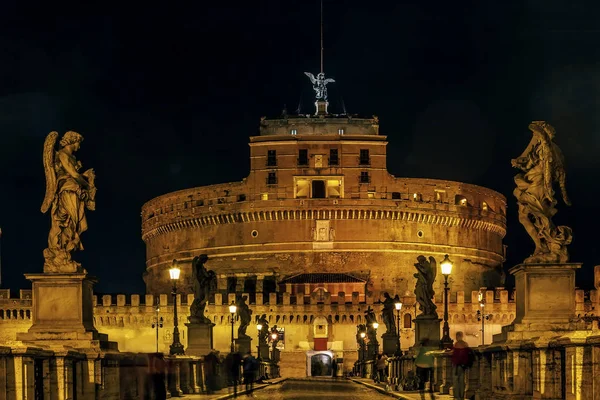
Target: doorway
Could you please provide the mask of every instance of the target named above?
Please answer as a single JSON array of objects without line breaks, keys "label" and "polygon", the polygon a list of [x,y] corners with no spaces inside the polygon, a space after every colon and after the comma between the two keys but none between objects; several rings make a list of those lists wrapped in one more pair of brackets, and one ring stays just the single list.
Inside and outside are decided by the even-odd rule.
[{"label": "doorway", "polygon": [[332,376],[332,359],[330,355],[323,353],[319,353],[321,354],[316,354],[311,357],[311,376],[315,377],[322,376]]},{"label": "doorway", "polygon": [[326,198],[326,192],[325,181],[321,180],[313,180],[312,183],[312,198]]}]

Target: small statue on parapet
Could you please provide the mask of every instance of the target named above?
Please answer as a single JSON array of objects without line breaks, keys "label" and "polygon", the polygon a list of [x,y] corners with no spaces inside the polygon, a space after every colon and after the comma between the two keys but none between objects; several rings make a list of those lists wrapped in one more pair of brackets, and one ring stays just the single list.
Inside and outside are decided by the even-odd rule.
[{"label": "small statue on parapet", "polygon": [[267,319],[266,314],[263,314],[256,323],[262,325],[261,330],[259,330],[259,336],[258,334],[259,344],[268,344],[269,334],[269,323]]},{"label": "small statue on parapet", "polygon": [[369,306],[365,312],[365,318],[367,330],[367,335],[369,342],[374,344],[378,343],[377,338],[377,331],[373,325],[373,323],[377,322],[375,313],[373,309]]},{"label": "small statue on parapet", "polygon": [[240,320],[240,325],[238,328],[238,338],[243,337],[250,337],[246,333],[247,328],[251,321],[251,316],[252,312],[249,307],[247,303],[248,297],[245,295],[241,295],[243,296],[238,297],[236,304],[237,308],[236,312],[238,317]]},{"label": "small statue on parapet", "polygon": [[417,268],[417,273],[413,275],[417,280],[414,292],[416,296],[416,300],[419,305],[419,310],[423,312],[417,317],[438,317],[436,311],[437,307],[432,300],[435,294],[433,287],[437,272],[437,264],[434,257],[429,257],[429,262],[422,254],[416,258],[418,262],[413,265]]},{"label": "small statue on parapet", "polygon": [[194,300],[190,307],[190,317],[187,317],[191,323],[211,324],[210,319],[206,318],[204,314],[206,306],[209,300],[210,293],[216,290],[216,274],[211,270],[207,270],[204,264],[208,261],[208,257],[205,253],[196,257],[192,260],[192,272],[194,296]]},{"label": "small statue on parapet", "polygon": [[382,319],[386,327],[386,334],[396,334],[396,327],[394,321],[395,302],[386,291],[383,296],[384,296],[384,301],[382,302],[383,306],[382,313]]},{"label": "small statue on parapet", "polygon": [[558,182],[564,203],[570,207],[571,203],[566,191],[566,174],[564,166],[564,158],[560,149],[553,141],[556,131],[552,126],[544,121],[533,121],[529,126],[533,136],[524,152],[518,158],[511,160],[512,166],[524,172],[515,176],[516,187],[513,193],[517,199],[519,220],[535,244],[534,254],[524,260],[524,263],[565,263],[569,261],[567,246],[572,242],[572,231],[570,227],[564,226],[555,226],[551,219],[557,212],[556,207],[557,201],[554,196],[553,184]]}]

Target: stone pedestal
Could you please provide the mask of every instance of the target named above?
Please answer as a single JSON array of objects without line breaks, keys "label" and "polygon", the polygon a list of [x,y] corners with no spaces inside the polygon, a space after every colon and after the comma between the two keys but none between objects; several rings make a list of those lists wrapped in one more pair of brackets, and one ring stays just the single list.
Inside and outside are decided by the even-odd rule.
[{"label": "stone pedestal", "polygon": [[519,264],[508,271],[515,276],[516,297],[517,297],[515,324],[547,321],[567,323],[575,317],[575,271],[582,266],[578,263],[570,263],[566,264]]},{"label": "stone pedestal", "polygon": [[368,343],[367,345],[367,349],[366,360],[370,360],[374,359],[378,352],[379,344],[380,343]]},{"label": "stone pedestal", "polygon": [[252,339],[248,336],[243,336],[236,339],[235,340],[236,347],[238,352],[243,355],[249,352],[251,352],[251,343]]},{"label": "stone pedestal", "polygon": [[208,355],[213,348],[213,331],[214,323],[195,323],[191,322],[185,324],[188,329],[187,337],[188,343],[186,350],[186,355],[201,356]]},{"label": "stone pedestal", "polygon": [[500,342],[531,339],[535,338],[544,342],[545,338],[556,337],[568,331],[575,331],[580,328],[576,322],[575,307],[575,271],[581,267],[581,263],[566,263],[562,264],[519,264],[508,271],[515,276],[516,300],[516,315],[513,324],[502,327],[502,333],[494,336],[494,342]]},{"label": "stone pedestal", "polygon": [[399,335],[391,333],[386,333],[382,335],[383,347],[383,353],[389,356],[395,355],[399,350],[398,346],[399,342]]},{"label": "stone pedestal", "polygon": [[92,286],[97,281],[85,273],[48,273],[44,274],[25,274],[26,278],[32,281],[32,291],[33,307],[32,324],[27,333],[17,334],[17,340],[30,344],[53,347],[70,347],[80,349],[117,350],[117,342],[108,342],[107,334],[99,334],[95,328],[93,322]]},{"label": "stone pedestal", "polygon": [[428,339],[428,346],[432,347],[436,347],[440,345],[440,324],[442,320],[434,316],[425,316],[419,315],[414,319],[415,327],[415,345],[419,345],[423,339]]},{"label": "stone pedestal", "polygon": [[258,345],[258,357],[262,359],[263,360],[269,360],[269,345],[266,343],[262,343]]}]

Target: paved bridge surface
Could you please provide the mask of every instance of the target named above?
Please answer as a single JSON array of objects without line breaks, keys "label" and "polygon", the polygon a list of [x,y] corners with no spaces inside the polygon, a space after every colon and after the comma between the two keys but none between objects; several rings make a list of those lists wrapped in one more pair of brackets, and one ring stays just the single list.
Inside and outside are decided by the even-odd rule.
[{"label": "paved bridge surface", "polygon": [[[242,398],[252,397],[258,400],[307,400],[330,399],[337,399],[352,400],[359,399],[380,400],[384,399],[388,400],[393,398],[380,393],[373,389],[363,385],[347,380],[341,378],[336,381],[329,378],[324,379],[294,379],[286,380],[281,383],[267,386],[257,385],[259,387],[249,397],[247,393],[239,393],[237,397]],[[227,392],[214,395],[185,395],[186,399],[219,399],[234,398],[230,393],[228,396]],[[243,391],[244,386],[240,387]]]}]

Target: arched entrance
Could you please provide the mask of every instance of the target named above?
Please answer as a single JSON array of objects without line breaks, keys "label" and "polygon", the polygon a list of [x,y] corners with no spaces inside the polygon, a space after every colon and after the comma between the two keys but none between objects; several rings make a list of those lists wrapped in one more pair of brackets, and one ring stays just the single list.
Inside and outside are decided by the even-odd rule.
[{"label": "arched entrance", "polygon": [[332,376],[332,356],[326,352],[319,352],[321,353],[314,354],[310,356],[310,371],[309,375],[314,377],[325,376]]}]

